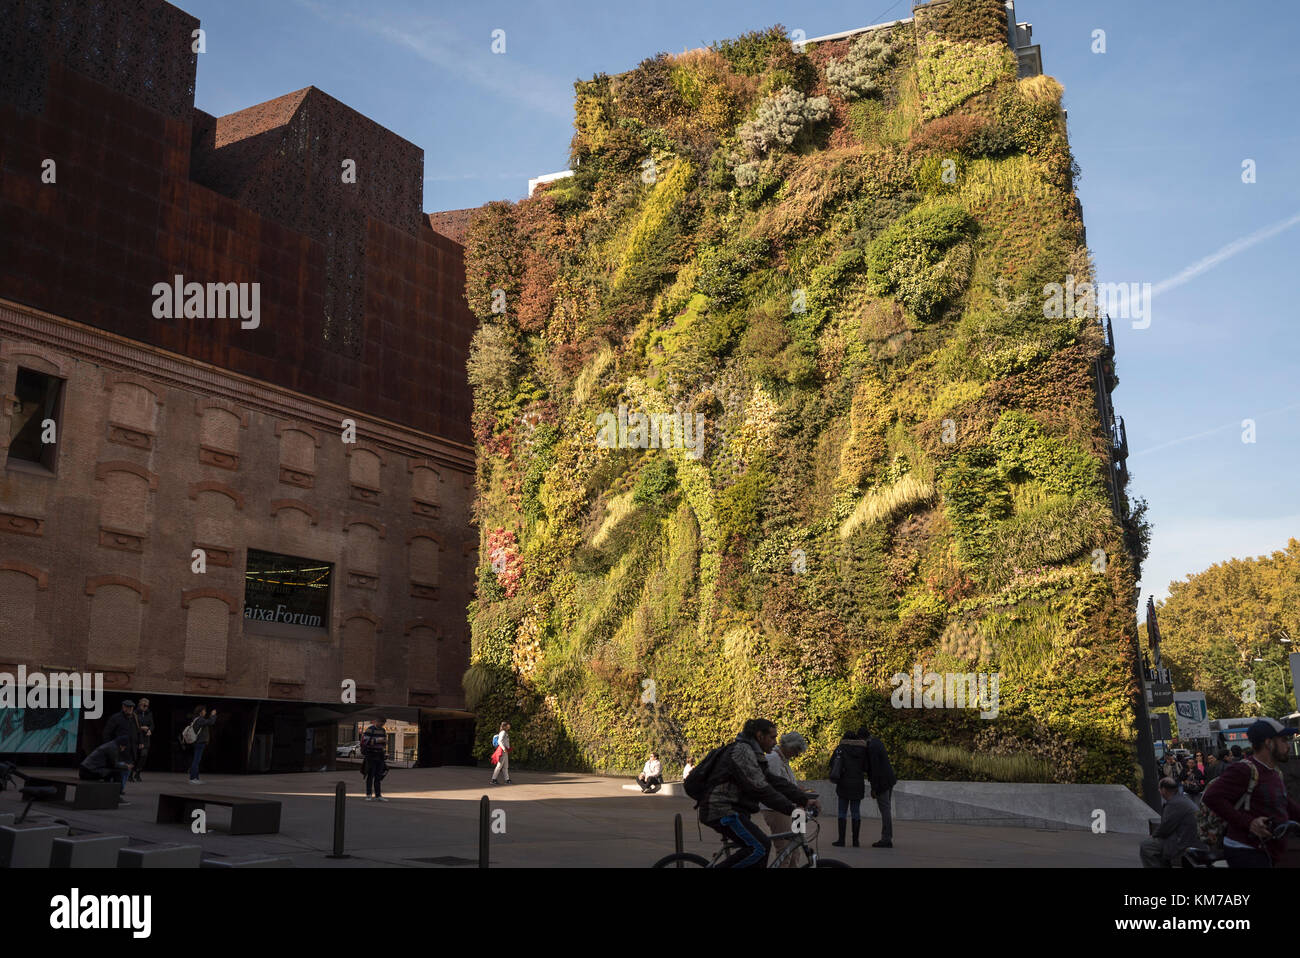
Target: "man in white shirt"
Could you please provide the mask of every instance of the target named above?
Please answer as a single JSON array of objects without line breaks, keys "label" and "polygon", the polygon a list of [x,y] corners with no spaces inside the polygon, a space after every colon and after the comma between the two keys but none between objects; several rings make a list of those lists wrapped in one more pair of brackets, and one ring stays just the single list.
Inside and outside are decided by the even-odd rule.
[{"label": "man in white shirt", "polygon": [[[799,788],[798,782],[789,763],[807,750],[807,740],[797,732],[787,732],[781,736],[777,744],[767,756],[768,773],[774,777],[784,779]],[[789,815],[764,807],[763,811],[764,819],[770,833],[774,834],[792,831],[792,819]],[[773,860],[777,857],[788,842],[788,839],[773,839]],[[803,856],[792,854],[782,863],[782,867],[797,867],[796,859]]]},{"label": "man in white shirt", "polygon": [[662,785],[662,766],[657,753],[652,751],[649,758],[637,778],[638,784],[644,793],[652,793],[658,790]]}]

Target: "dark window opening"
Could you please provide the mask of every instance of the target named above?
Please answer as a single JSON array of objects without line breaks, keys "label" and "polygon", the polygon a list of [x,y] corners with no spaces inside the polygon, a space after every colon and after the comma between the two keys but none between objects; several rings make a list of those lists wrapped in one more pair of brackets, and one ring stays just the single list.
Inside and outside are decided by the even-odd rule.
[{"label": "dark window opening", "polygon": [[11,411],[11,424],[8,459],[35,463],[53,472],[56,464],[59,427],[59,411],[63,380],[31,370],[18,368],[15,389],[16,400]]},{"label": "dark window opening", "polygon": [[332,564],[320,561],[249,549],[247,558],[244,609],[245,621],[260,621],[322,629],[329,628],[329,607]]}]

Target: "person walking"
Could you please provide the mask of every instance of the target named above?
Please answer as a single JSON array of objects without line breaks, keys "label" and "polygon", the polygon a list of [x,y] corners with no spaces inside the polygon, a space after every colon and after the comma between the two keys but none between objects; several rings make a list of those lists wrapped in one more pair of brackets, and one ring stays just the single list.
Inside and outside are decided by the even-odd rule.
[{"label": "person walking", "polygon": [[133,782],[142,782],[141,772],[145,765],[150,751],[155,721],[154,715],[150,709],[150,703],[148,697],[141,697],[135,710],[135,721],[137,729],[137,752],[131,777]]},{"label": "person walking", "polygon": [[[800,788],[798,781],[790,765],[791,761],[807,751],[808,745],[806,739],[798,732],[788,732],[780,736],[776,745],[767,755],[767,773],[770,778],[779,779],[796,788]],[[791,814],[778,811],[765,805],[761,809],[770,834],[788,833],[794,829]],[[773,838],[773,850],[778,859],[789,840]],[[797,856],[792,854],[782,862],[781,867],[795,867]]]},{"label": "person walking", "polygon": [[882,838],[871,846],[877,848],[892,848],[893,827],[892,822],[892,795],[897,779],[883,744],[880,739],[871,735],[865,726],[859,730],[859,737],[866,742],[868,753],[867,776],[871,784],[871,797],[876,800],[882,822]]},{"label": "person walking", "polygon": [[502,722],[500,728],[497,739],[497,747],[493,754],[495,765],[491,780],[492,785],[498,785],[498,775],[504,774],[504,784],[512,784],[509,771],[509,753],[511,749],[508,733],[511,725],[507,722]]},{"label": "person walking", "polygon": [[854,730],[846,730],[831,759],[831,781],[835,784],[838,801],[837,832],[839,837],[831,844],[837,847],[845,847],[846,819],[851,813],[853,847],[858,847],[861,823],[861,803],[866,791],[864,779],[868,765],[867,743]]},{"label": "person walking", "polygon": [[121,704],[120,711],[109,718],[105,725],[102,736],[101,744],[106,744],[124,735],[128,738],[126,761],[134,765],[136,760],[139,732],[134,716],[135,710],[135,701],[126,698]]},{"label": "person walking", "polygon": [[1249,757],[1228,766],[1205,792],[1201,803],[1226,823],[1223,841],[1224,852],[1229,868],[1269,868],[1287,854],[1287,839],[1273,839],[1271,822],[1276,825],[1291,820],[1300,820],[1300,804],[1288,796],[1279,765],[1290,760],[1291,739],[1298,731],[1271,718],[1262,718],[1247,728],[1247,735],[1253,750]]},{"label": "person walking", "polygon": [[209,711],[206,706],[200,705],[195,707],[189,727],[193,729],[195,734],[195,740],[192,746],[193,750],[193,756],[189,772],[189,782],[192,786],[205,784],[198,778],[201,758],[210,740],[210,729],[216,721],[217,711],[214,707]]},{"label": "person walking", "polygon": [[387,773],[387,737],[385,729],[386,717],[381,716],[374,719],[364,732],[361,739],[360,748],[363,757],[362,772],[365,778],[366,801],[389,802],[381,793],[381,780]]},{"label": "person walking", "polygon": [[[120,796],[125,796],[125,788],[132,766],[126,759],[130,743],[129,736],[122,734],[94,749],[79,766],[78,775],[81,780],[116,782],[120,783]],[[127,805],[131,804],[119,797],[119,805]]]},{"label": "person walking", "polygon": [[1173,778],[1166,776],[1160,780],[1158,787],[1164,801],[1160,824],[1152,836],[1141,843],[1139,853],[1143,866],[1150,868],[1164,868],[1173,867],[1179,863],[1184,852],[1189,848],[1200,845],[1196,822],[1196,805],[1187,795],[1179,792],[1178,784]]}]

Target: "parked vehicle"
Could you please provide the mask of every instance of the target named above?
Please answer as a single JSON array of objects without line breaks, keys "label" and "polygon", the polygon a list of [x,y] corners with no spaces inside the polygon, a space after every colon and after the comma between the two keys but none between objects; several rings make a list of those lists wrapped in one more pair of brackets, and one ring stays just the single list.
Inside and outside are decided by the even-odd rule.
[{"label": "parked vehicle", "polygon": [[361,743],[356,742],[338,745],[336,749],[336,758],[356,758],[360,757],[359,747]]}]

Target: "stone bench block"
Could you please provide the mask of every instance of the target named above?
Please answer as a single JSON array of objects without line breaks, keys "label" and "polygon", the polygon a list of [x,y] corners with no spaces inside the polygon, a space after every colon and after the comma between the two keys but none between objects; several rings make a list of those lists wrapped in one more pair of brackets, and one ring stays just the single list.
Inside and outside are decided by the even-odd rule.
[{"label": "stone bench block", "polygon": [[116,867],[120,850],[128,844],[130,837],[122,835],[88,834],[54,838],[50,862],[50,868],[112,868]]},{"label": "stone bench block", "polygon": [[201,863],[202,849],[198,845],[187,845],[164,844],[120,849],[117,860],[117,868],[199,868]]},{"label": "stone bench block", "polygon": [[0,867],[17,868],[49,868],[53,839],[67,836],[68,826],[24,823],[20,825],[10,825],[0,826]]}]

